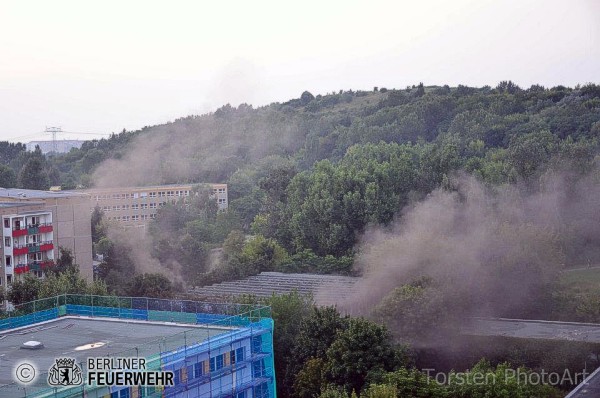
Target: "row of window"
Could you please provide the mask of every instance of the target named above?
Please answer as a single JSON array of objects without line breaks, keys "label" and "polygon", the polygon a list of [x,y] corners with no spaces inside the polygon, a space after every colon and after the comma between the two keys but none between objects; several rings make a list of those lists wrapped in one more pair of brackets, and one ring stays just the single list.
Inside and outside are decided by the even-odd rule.
[{"label": "row of window", "polygon": [[122,211],[120,210],[126,211],[130,209],[135,210],[155,209],[166,205],[166,202],[158,203],[151,203],[136,204],[128,205],[123,205],[103,206],[102,208],[103,212],[118,211]]},{"label": "row of window", "polygon": [[157,214],[153,213],[152,214],[132,215],[131,216],[127,215],[123,216],[107,217],[108,220],[121,221],[125,222],[132,221],[144,221],[150,219],[155,219]]},{"label": "row of window", "polygon": [[173,190],[171,191],[145,192],[126,193],[104,194],[95,195],[94,198],[96,201],[105,200],[122,200],[143,198],[170,197],[180,197],[189,196],[190,192],[189,190]]},{"label": "row of window", "polygon": [[176,385],[180,383],[185,382],[189,379],[195,379],[207,374],[217,371],[227,366],[233,365],[244,360],[245,356],[243,347],[241,347],[236,349],[210,358],[210,359],[198,362],[191,366],[178,369],[174,371],[174,382]]}]

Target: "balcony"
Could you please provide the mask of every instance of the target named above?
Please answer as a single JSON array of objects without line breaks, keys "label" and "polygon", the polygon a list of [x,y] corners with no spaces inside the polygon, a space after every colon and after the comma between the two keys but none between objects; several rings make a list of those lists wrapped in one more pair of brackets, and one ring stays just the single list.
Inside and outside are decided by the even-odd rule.
[{"label": "balcony", "polygon": [[26,228],[14,228],[12,232],[12,236],[15,237],[26,236],[28,232],[28,229]]},{"label": "balcony", "polygon": [[27,246],[15,246],[13,250],[13,255],[17,256],[20,255],[26,254],[28,253],[28,249]]},{"label": "balcony", "polygon": [[30,243],[26,245],[16,246],[14,247],[13,252],[14,256],[24,254],[49,251],[54,249],[53,241],[44,241],[46,242],[34,243]]},{"label": "balcony", "polygon": [[24,227],[13,228],[12,237],[16,237],[28,235],[32,235],[40,233],[45,233],[53,231],[53,225],[50,223],[42,223],[40,224],[31,224]]},{"label": "balcony", "polygon": [[54,262],[51,260],[45,260],[43,261],[37,261],[29,262],[25,264],[17,264],[14,269],[14,274],[21,274],[26,273],[30,271],[40,271],[46,268],[53,266]]}]

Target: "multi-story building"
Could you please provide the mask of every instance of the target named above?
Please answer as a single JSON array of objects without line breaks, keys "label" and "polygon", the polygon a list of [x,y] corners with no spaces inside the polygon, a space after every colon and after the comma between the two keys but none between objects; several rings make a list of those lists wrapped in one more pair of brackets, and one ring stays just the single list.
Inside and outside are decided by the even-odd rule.
[{"label": "multi-story building", "polygon": [[89,197],[81,193],[66,191],[46,191],[0,188],[0,215],[2,219],[2,270],[0,274],[3,283],[9,283],[19,274],[30,272],[40,275],[43,268],[51,265],[51,261],[58,258],[60,247],[70,250],[80,269],[81,275],[90,281],[93,277],[92,256],[91,221],[89,207]]},{"label": "multi-story building", "polygon": [[[0,397],[7,398],[37,397],[52,398],[84,397],[91,398],[276,398],[273,341],[273,322],[269,307],[260,305],[224,304],[178,300],[70,295],[68,294],[21,305],[13,317],[11,312],[0,321],[0,350],[3,364],[0,368]],[[89,365],[90,357],[116,362],[118,358],[144,360],[146,368],[138,371],[156,371],[172,373],[172,385],[140,386],[130,383],[109,386],[90,381],[91,372],[97,371],[98,367]],[[60,358],[69,358],[71,370],[77,364],[76,370],[82,376],[78,384],[51,385],[52,369]],[[40,342],[43,346],[33,351],[24,349],[27,343]],[[29,372],[20,373],[14,369],[27,362]],[[124,364],[121,370],[134,371],[130,366]]]},{"label": "multi-story building", "polygon": [[[173,203],[180,199],[189,197],[193,192],[194,187],[200,184],[173,184],[169,185],[138,187],[103,188],[90,189],[83,191],[90,196],[92,208],[97,206],[104,211],[106,219],[117,221],[126,226],[143,226],[156,217],[158,209],[168,203]],[[220,211],[228,209],[228,201],[227,184],[209,184]]]},{"label": "multi-story building", "polygon": [[0,267],[0,286],[9,286],[17,275],[30,272],[42,277],[43,269],[54,265],[54,233],[52,219],[52,213],[44,208],[41,202],[22,203],[8,202],[0,202],[0,218],[2,225],[1,247],[2,255],[2,267]]}]

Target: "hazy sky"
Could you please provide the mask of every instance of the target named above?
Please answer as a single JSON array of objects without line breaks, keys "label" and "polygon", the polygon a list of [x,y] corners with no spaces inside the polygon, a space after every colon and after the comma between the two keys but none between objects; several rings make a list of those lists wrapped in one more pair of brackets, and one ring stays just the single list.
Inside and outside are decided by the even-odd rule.
[{"label": "hazy sky", "polygon": [[[205,113],[229,102],[234,106],[242,102],[260,105],[299,97],[304,90],[323,94],[341,89],[402,88],[416,83],[435,84],[494,85],[509,78],[525,88],[535,82],[548,86],[600,82],[600,0],[487,1],[483,0],[399,1],[310,1],[200,1],[126,1],[0,0],[0,140],[25,141],[43,138],[44,127],[57,125],[70,132],[107,133],[165,122],[185,115]],[[62,138],[77,138],[72,133]],[[86,140],[94,136],[78,135]]]}]

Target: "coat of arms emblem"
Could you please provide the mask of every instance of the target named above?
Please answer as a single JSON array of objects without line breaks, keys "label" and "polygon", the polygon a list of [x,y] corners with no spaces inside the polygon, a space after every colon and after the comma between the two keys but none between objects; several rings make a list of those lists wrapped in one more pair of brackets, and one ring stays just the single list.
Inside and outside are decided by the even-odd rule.
[{"label": "coat of arms emblem", "polygon": [[81,385],[83,380],[81,368],[76,364],[74,359],[70,358],[59,358],[55,360],[55,364],[49,369],[48,376],[48,384],[52,386],[58,386]]}]

